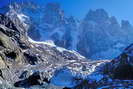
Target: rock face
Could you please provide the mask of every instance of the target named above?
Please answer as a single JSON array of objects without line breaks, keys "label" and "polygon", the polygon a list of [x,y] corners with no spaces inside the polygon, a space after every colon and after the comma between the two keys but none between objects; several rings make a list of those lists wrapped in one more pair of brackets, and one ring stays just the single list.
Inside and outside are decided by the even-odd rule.
[{"label": "rock face", "polygon": [[28,35],[33,39],[37,41],[43,41],[52,40],[57,46],[72,50],[74,50],[78,52],[84,56],[91,59],[111,59],[118,56],[127,46],[133,42],[132,38],[133,32],[133,27],[128,21],[122,20],[120,25],[117,20],[114,16],[109,16],[107,12],[105,10],[101,9],[94,10],[90,10],[83,20],[79,21],[73,17],[71,15],[70,17],[66,16],[58,3],[49,3],[46,5],[40,5],[39,0],[38,3],[36,2],[25,3],[12,5],[9,12],[8,16],[10,17],[14,11],[19,15],[19,17],[22,17],[22,13],[28,16],[28,20],[25,21],[21,18],[21,21],[29,24],[30,26],[29,25]]},{"label": "rock face", "polygon": [[[1,24],[0,29],[0,38],[1,54],[1,58],[7,60],[5,61],[14,62],[22,62],[22,59],[25,59],[20,55],[22,55],[21,52],[22,51],[21,48],[23,48],[24,44],[26,47],[26,43],[24,43],[21,41],[25,40],[23,41],[26,42],[26,40],[22,37],[26,37],[24,32],[22,31],[20,32],[16,27],[12,21],[7,17],[3,15],[0,15],[0,26]],[[7,56],[6,57],[6,58],[3,57]],[[17,46],[19,45],[20,47]]]}]

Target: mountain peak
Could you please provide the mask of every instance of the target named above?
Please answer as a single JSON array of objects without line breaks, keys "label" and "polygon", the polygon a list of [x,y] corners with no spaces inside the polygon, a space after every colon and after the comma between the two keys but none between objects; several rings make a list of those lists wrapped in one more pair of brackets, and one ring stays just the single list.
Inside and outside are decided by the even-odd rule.
[{"label": "mountain peak", "polygon": [[121,27],[123,28],[132,27],[132,26],[128,20],[122,20],[121,23]]},{"label": "mountain peak", "polygon": [[58,3],[48,3],[46,6],[46,8],[56,10],[54,9],[59,9],[60,8],[60,4]]},{"label": "mountain peak", "polygon": [[87,15],[86,18],[88,20],[94,21],[100,23],[98,22],[103,22],[107,20],[109,17],[107,12],[103,9],[97,9],[95,10],[90,10]]}]

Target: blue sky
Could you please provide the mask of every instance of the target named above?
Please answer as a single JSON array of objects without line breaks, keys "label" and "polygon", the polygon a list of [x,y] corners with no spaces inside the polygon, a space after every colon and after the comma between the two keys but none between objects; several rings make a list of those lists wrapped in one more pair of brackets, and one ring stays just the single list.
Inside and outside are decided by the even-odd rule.
[{"label": "blue sky", "polygon": [[[61,6],[65,12],[65,14],[70,15],[68,16],[72,15],[75,16],[75,17],[80,19],[84,17],[90,9],[93,9],[94,10],[98,8],[102,8],[106,10],[109,14],[109,15],[114,16],[116,16],[119,21],[122,19],[127,20],[129,20],[133,25],[133,0],[33,0],[33,1],[42,3],[42,2],[46,3],[51,2],[58,2],[62,5]],[[9,3],[9,1],[16,1],[16,0],[4,0],[0,0],[0,7],[6,5],[6,3]],[[24,1],[29,1],[27,0],[23,0]],[[18,1],[22,1],[21,0],[17,0]]]}]

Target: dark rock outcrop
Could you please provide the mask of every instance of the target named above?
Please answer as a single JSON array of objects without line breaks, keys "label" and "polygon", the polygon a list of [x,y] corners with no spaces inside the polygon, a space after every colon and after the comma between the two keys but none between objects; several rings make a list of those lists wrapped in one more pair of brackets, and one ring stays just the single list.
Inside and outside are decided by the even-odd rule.
[{"label": "dark rock outcrop", "polygon": [[24,80],[19,81],[14,84],[15,87],[26,87],[24,88],[29,87],[36,85],[41,85],[41,78],[38,72],[37,72],[33,74],[26,79]]},{"label": "dark rock outcrop", "polygon": [[132,44],[126,48],[122,54],[113,60],[108,64],[107,63],[108,68],[107,66],[108,69],[105,70],[107,70],[107,74],[108,72],[114,79],[129,80],[133,80],[133,45]]}]

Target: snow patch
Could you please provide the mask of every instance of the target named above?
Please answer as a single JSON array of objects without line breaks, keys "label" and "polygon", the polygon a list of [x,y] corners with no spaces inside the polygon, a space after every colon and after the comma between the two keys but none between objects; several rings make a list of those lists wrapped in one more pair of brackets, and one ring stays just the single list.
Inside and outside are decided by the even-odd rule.
[{"label": "snow patch", "polygon": [[28,17],[28,16],[25,15],[21,13],[16,15],[18,16],[17,17],[23,22],[25,22]]},{"label": "snow patch", "polygon": [[36,41],[32,40],[29,36],[28,39],[31,43],[40,44],[48,45],[53,47],[57,47],[56,46],[52,40],[48,40],[44,42],[40,41],[42,42],[38,41]]}]

